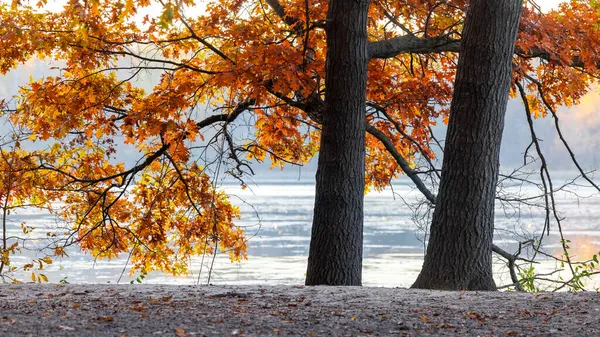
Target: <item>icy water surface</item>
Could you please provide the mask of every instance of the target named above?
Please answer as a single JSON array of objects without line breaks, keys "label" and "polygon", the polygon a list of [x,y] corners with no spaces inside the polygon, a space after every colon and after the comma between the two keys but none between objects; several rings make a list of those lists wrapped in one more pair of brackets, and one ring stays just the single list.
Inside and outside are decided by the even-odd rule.
[{"label": "icy water surface", "polygon": [[[302,284],[306,268],[314,197],[314,181],[286,179],[260,181],[253,187],[243,190],[237,185],[231,184],[222,186],[232,196],[232,201],[240,206],[243,218],[237,225],[244,227],[250,237],[247,261],[231,264],[225,255],[218,255],[214,262],[210,283],[217,284]],[[391,189],[378,193],[369,193],[365,198],[364,249],[363,284],[369,286],[408,287],[415,280],[423,262],[423,232],[417,230],[412,218],[412,212],[398,196],[410,203],[420,196],[407,181],[401,180],[394,185],[393,193]],[[573,254],[582,258],[589,258],[600,249],[600,198],[573,199],[569,194],[559,195],[560,209],[565,217],[564,232],[572,242]],[[110,261],[97,261],[77,251],[70,251],[70,257],[56,262],[45,273],[53,283],[65,278],[71,283],[116,283],[123,270],[127,257]],[[515,238],[508,232],[516,229],[526,235],[535,231],[540,231],[544,222],[544,211],[540,209],[521,209],[521,213],[507,212],[498,205],[496,214],[497,222],[496,244],[511,252],[517,249]],[[197,282],[201,259],[192,264],[193,275],[185,277],[174,277],[160,273],[152,273],[143,281],[148,283],[191,284]],[[22,211],[10,218],[12,225],[8,231],[17,234],[20,230],[18,224],[25,220],[36,227],[55,220],[41,213]],[[550,251],[559,249],[557,230],[552,228],[547,246]],[[212,258],[205,258],[200,277],[200,283],[207,283],[209,265],[213,264]],[[538,270],[552,270],[556,265],[548,262],[538,266]],[[127,270],[120,282],[130,282]],[[506,275],[497,281],[500,285],[506,282]],[[497,263],[497,269],[502,272],[502,263]]]}]

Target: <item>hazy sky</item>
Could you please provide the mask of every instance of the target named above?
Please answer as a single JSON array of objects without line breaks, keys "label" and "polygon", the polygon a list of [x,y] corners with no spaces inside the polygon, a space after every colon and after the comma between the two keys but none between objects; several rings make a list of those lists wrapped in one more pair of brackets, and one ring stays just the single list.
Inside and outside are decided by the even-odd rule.
[{"label": "hazy sky", "polygon": [[563,0],[535,0],[534,2],[541,7],[543,11],[547,11],[548,10],[556,7],[559,3],[564,2],[566,2]]}]

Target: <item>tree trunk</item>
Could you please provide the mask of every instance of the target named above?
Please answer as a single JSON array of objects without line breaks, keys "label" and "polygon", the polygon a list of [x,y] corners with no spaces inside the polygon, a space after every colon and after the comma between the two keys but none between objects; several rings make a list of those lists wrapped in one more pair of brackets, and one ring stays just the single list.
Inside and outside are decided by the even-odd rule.
[{"label": "tree trunk", "polygon": [[369,0],[330,0],[327,18],[326,108],[323,117],[320,151],[316,179],[316,191],[314,212],[306,281],[306,285],[361,285],[362,263],[364,179],[366,90],[368,57],[367,50],[367,32],[366,28]]},{"label": "tree trunk", "polygon": [[496,290],[492,269],[492,250],[494,223],[494,201],[499,165],[499,154],[510,85],[512,77],[512,59],[523,0],[471,0],[464,27],[444,154],[441,182],[431,226],[429,242],[423,268],[412,288],[459,290]]}]

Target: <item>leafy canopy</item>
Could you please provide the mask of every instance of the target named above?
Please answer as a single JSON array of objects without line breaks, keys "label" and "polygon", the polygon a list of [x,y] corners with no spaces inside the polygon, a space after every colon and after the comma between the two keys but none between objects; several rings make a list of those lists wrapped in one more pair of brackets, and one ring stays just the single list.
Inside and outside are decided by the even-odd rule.
[{"label": "leafy canopy", "polygon": [[[7,119],[18,129],[2,149],[4,173],[1,194],[8,206],[31,204],[50,211],[65,222],[54,253],[65,254],[64,247],[76,243],[99,258],[111,258],[128,252],[135,268],[146,272],[157,269],[176,274],[187,273],[191,257],[221,250],[228,251],[233,261],[245,258],[246,242],[243,230],[233,224],[241,214],[215,182],[223,172],[240,179],[251,172],[250,161],[270,159],[274,166],[307,163],[318,151],[320,122],[324,104],[326,1],[286,0],[139,1],[69,0],[61,8],[50,8],[45,0],[4,2],[0,7],[0,73],[18,70],[18,65],[36,59],[56,65],[54,75],[31,79],[16,95],[1,102]],[[434,155],[430,147],[430,126],[447,120],[462,25],[468,0],[373,0],[369,15],[369,64],[367,124],[367,188],[381,189],[401,173],[401,159],[414,168],[417,155],[430,160]],[[524,82],[532,114],[543,117],[549,108],[576,104],[599,74],[600,56],[598,28],[600,14],[597,2],[573,0],[544,15],[532,4],[524,10],[514,61],[515,79]],[[136,150],[140,159],[131,167],[115,159],[124,145]],[[149,73],[155,77],[152,88],[144,87],[140,79]],[[246,127],[246,134],[234,130]]]}]

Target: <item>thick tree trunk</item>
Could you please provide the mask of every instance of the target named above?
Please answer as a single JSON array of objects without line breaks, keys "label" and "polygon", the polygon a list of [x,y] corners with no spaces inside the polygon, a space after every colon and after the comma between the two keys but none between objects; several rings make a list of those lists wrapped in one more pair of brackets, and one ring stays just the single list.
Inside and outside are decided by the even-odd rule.
[{"label": "thick tree trunk", "polygon": [[367,51],[367,32],[366,28],[369,0],[330,0],[327,18],[327,46],[326,109],[323,116],[320,150],[316,180],[316,195],[306,281],[306,285],[361,285],[362,263],[364,178],[366,89],[368,56]]},{"label": "thick tree trunk", "polygon": [[512,59],[523,0],[472,0],[468,10],[461,45],[453,98],[444,154],[441,182],[431,226],[429,242],[423,268],[412,288],[420,288],[456,290],[496,290],[492,269],[492,250],[494,223],[494,199],[499,167],[499,154],[510,85],[512,76]]}]

